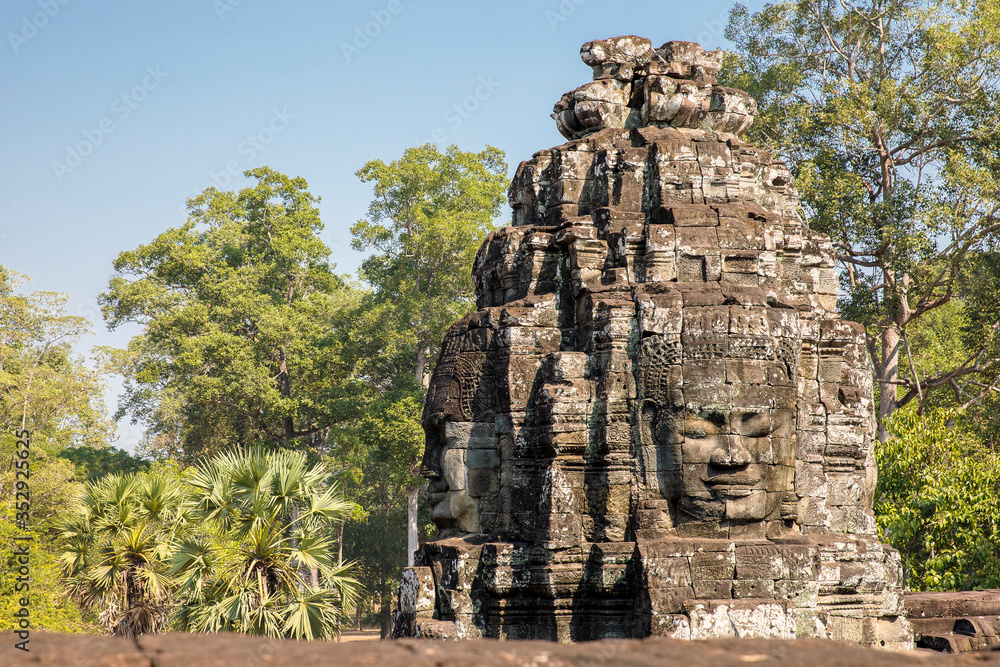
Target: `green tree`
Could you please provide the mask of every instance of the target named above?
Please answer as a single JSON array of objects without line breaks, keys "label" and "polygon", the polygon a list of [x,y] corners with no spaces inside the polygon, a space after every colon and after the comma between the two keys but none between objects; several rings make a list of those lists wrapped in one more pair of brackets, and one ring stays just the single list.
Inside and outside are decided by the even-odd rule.
[{"label": "green tree", "polygon": [[453,145],[444,153],[431,144],[407,149],[401,158],[386,165],[381,159],[368,162],[356,174],[364,182],[373,182],[374,195],[366,219],[360,220],[351,228],[353,249],[360,251],[376,250],[361,264],[360,277],[374,288],[374,302],[385,316],[378,334],[387,335],[393,350],[406,358],[416,383],[426,387],[435,351],[448,327],[471,307],[474,287],[470,272],[477,249],[499,215],[508,184],[503,151],[489,146],[479,153],[461,151]]},{"label": "green tree", "polygon": [[131,637],[166,630],[171,612],[175,585],[168,571],[171,541],[186,528],[181,489],[177,475],[165,469],[154,472],[131,475],[112,474],[87,485],[73,513],[66,519],[63,532],[64,545],[60,559],[70,593],[86,609],[98,612],[102,626],[113,635]]},{"label": "green tree", "polygon": [[357,581],[351,576],[353,566],[333,557],[334,529],[353,513],[356,504],[344,500],[337,485],[328,483],[330,475],[324,464],[308,465],[304,453],[287,451],[268,452],[256,448],[224,452],[192,469],[187,476],[194,517],[212,530],[200,530],[179,542],[172,556],[172,573],[180,578],[178,628],[198,632],[232,631],[255,635],[304,639],[333,639],[352,610],[359,593]]},{"label": "green tree", "polygon": [[1000,222],[1000,170],[1000,6],[990,0],[870,0],[864,3],[835,0],[800,0],[769,4],[757,14],[738,4],[732,11],[726,35],[736,46],[724,84],[746,89],[758,100],[760,112],[751,139],[789,158],[811,226],[833,237],[842,271],[841,313],[865,325],[879,394],[879,440],[888,438],[887,418],[898,408],[915,401],[921,411],[936,392],[955,391],[957,405],[968,406],[991,394],[1000,358],[996,351],[996,307],[985,311],[989,319],[964,317],[967,328],[953,343],[953,354],[933,364],[923,363],[913,335],[919,323],[957,299],[961,311],[968,310],[979,285],[968,279],[978,255],[996,243]]},{"label": "green tree", "polygon": [[[508,183],[503,151],[487,146],[482,152],[465,152],[451,145],[444,154],[431,144],[406,149],[402,157],[388,164],[379,159],[368,162],[356,173],[363,182],[372,182],[374,194],[367,217],[352,226],[352,247],[359,251],[375,251],[360,266],[359,275],[373,290],[354,311],[356,325],[351,329],[356,352],[356,371],[368,380],[363,422],[369,425],[363,440],[368,457],[361,472],[365,488],[380,488],[392,494],[405,480],[408,563],[418,543],[418,463],[424,437],[417,421],[430,375],[447,327],[473,307],[474,287],[471,271],[477,249],[494,224],[504,201]],[[371,521],[385,520],[399,511],[394,501],[379,503],[380,514]],[[380,593],[390,585],[388,577],[380,575],[376,586],[386,612],[388,598]],[[383,565],[373,562],[367,573],[384,572]],[[385,420],[384,415],[399,415],[399,421]],[[377,559],[380,551],[365,550]]]},{"label": "green tree", "polygon": [[147,447],[191,457],[231,446],[265,442],[289,446],[322,448],[332,426],[343,418],[344,396],[351,394],[329,325],[342,299],[350,299],[351,289],[333,273],[327,261],[329,250],[317,235],[322,228],[314,196],[308,192],[306,182],[263,167],[245,172],[258,183],[238,192],[221,192],[212,187],[188,202],[190,217],[182,227],[168,230],[147,245],[119,254],[108,291],[99,298],[110,329],[127,322],[140,324],[144,330],[114,359],[126,379],[125,398],[119,412],[149,425]]},{"label": "green tree", "polygon": [[1000,585],[1000,546],[996,541],[1000,519],[1000,455],[980,443],[957,411],[933,409],[920,416],[912,409],[902,409],[887,421],[891,437],[875,447],[879,473],[874,505],[881,537],[900,551],[911,590],[968,590],[976,588],[994,588]]},{"label": "green tree", "polygon": [[[113,423],[108,419],[103,402],[103,374],[87,367],[83,359],[73,353],[73,346],[90,333],[90,325],[84,318],[65,314],[68,296],[54,292],[37,291],[29,294],[22,293],[28,277],[0,265],[0,423],[31,429],[34,444],[63,448],[73,446],[106,447],[114,431]],[[1,472],[5,462],[0,462]]]}]

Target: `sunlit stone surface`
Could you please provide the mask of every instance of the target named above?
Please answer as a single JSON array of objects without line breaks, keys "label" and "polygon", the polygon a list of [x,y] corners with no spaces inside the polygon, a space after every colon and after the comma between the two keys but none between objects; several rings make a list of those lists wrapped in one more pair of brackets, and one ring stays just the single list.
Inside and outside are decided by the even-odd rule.
[{"label": "sunlit stone surface", "polygon": [[515,223],[485,239],[474,266],[478,309],[455,324],[446,337],[425,406],[426,450],[423,463],[432,515],[442,538],[423,545],[404,579],[397,635],[589,640],[610,637],[824,637],[870,646],[911,647],[912,634],[903,616],[899,554],[878,542],[871,507],[875,479],[873,397],[862,328],[835,315],[838,283],[830,240],[807,227],[786,165],[737,138],[751,125],[757,105],[744,92],[715,85],[722,55],[682,41],[653,48],[649,40],[630,36],[587,43],[580,52],[595,80],[561,97],[552,116],[568,142],[521,162],[509,193]]}]

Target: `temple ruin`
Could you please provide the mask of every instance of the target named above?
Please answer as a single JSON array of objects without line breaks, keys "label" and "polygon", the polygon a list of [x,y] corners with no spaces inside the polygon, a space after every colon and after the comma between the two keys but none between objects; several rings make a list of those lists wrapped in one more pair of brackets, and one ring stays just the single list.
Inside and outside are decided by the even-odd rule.
[{"label": "temple ruin", "polygon": [[648,39],[630,36],[586,43],[580,54],[594,80],[561,97],[552,115],[567,142],[521,162],[508,194],[514,222],[485,239],[474,264],[477,310],[452,325],[432,379],[423,418],[427,439],[423,464],[432,516],[441,537],[420,546],[416,567],[404,571],[396,635],[591,640],[612,637],[819,637],[884,648],[910,648],[914,637],[903,612],[901,564],[897,552],[878,541],[871,507],[875,481],[873,392],[862,327],[837,316],[838,279],[831,240],[806,225],[789,170],[778,159],[738,138],[752,124],[757,105],[746,93],[716,85],[722,54],[676,40],[655,49]]}]

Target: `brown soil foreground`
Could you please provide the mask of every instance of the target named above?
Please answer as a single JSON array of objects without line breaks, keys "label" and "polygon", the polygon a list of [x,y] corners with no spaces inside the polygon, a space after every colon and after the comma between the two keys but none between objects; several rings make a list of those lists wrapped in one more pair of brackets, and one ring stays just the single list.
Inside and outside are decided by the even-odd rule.
[{"label": "brown soil foreground", "polygon": [[55,667],[310,667],[316,665],[338,665],[467,667],[517,665],[537,667],[586,666],[628,667],[654,665],[711,666],[783,665],[941,665],[1000,664],[1000,651],[949,655],[921,650],[905,653],[887,653],[821,640],[796,640],[720,639],[692,642],[664,639],[614,640],[568,645],[534,641],[517,642],[405,640],[337,643],[277,641],[228,635],[196,635],[177,633],[141,638],[137,641],[104,637],[61,635],[40,631],[31,633],[28,653],[15,649],[16,635],[10,632],[0,633],[0,666],[41,665]]}]

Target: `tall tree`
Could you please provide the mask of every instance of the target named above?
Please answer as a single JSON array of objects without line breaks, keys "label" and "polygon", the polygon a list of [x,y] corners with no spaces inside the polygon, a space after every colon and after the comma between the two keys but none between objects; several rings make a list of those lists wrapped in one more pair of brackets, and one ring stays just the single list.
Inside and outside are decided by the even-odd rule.
[{"label": "tall tree", "polygon": [[92,331],[85,318],[66,314],[65,309],[68,296],[62,293],[38,291],[27,294],[22,292],[28,277],[0,265],[0,423],[31,429],[34,442],[59,448],[73,446],[106,447],[113,436],[114,426],[107,416],[103,400],[104,383],[101,371],[89,368],[81,357],[73,353],[73,347]]},{"label": "tall tree", "polygon": [[[368,162],[356,173],[363,182],[373,182],[374,195],[366,218],[352,226],[352,247],[359,251],[375,251],[360,265],[359,276],[374,289],[360,306],[356,341],[366,357],[363,366],[374,390],[370,406],[380,415],[409,414],[408,422],[380,429],[370,460],[408,461],[407,470],[391,472],[389,477],[377,482],[369,478],[365,484],[392,488],[400,471],[410,478],[406,487],[407,509],[407,552],[409,565],[418,539],[417,513],[418,507],[417,464],[423,439],[416,422],[439,346],[448,327],[473,306],[474,286],[470,271],[478,248],[500,213],[508,183],[503,151],[489,146],[476,154],[450,146],[444,154],[431,144],[406,149],[401,158],[388,164],[379,159]],[[369,473],[383,467],[367,466]]]},{"label": "tall tree", "polygon": [[446,329],[469,308],[473,294],[471,268],[478,247],[499,215],[508,183],[503,151],[489,146],[479,153],[461,151],[453,145],[444,154],[431,144],[407,149],[401,158],[388,164],[376,159],[367,163],[356,173],[363,182],[374,182],[374,196],[366,218],[352,226],[352,248],[361,251],[376,250],[361,264],[360,277],[374,288],[376,302],[390,313],[395,334],[404,338],[397,346],[402,353],[411,353],[412,373],[416,381],[426,388],[429,376],[428,366]]},{"label": "tall tree", "polygon": [[[757,98],[761,111],[752,138],[789,158],[811,226],[832,236],[842,268],[842,314],[865,325],[879,396],[879,440],[888,439],[887,418],[898,408],[915,400],[921,410],[934,392],[953,391],[957,404],[968,406],[995,390],[999,356],[995,350],[998,318],[968,318],[964,339],[972,347],[931,369],[919,362],[911,333],[924,318],[978,288],[966,278],[980,253],[996,243],[1000,217],[1000,6],[990,0],[868,0],[799,0],[769,4],[757,14],[738,4],[731,13],[727,36],[736,46],[725,85],[744,88]],[[961,298],[965,309],[975,299]]]},{"label": "tall tree", "polygon": [[258,183],[237,192],[224,192],[211,188],[188,202],[191,217],[182,227],[168,230],[148,244],[119,255],[108,291],[100,297],[105,318],[112,329],[126,322],[139,323],[144,329],[116,359],[126,381],[124,402],[119,411],[149,424],[151,437],[167,449],[181,450],[189,457],[233,444],[273,443],[285,446],[322,447],[332,426],[341,420],[347,372],[342,368],[330,325],[332,314],[352,291],[326,262],[330,251],[317,235],[323,227],[316,206],[318,199],[309,193],[306,182],[263,167],[245,172]]}]

